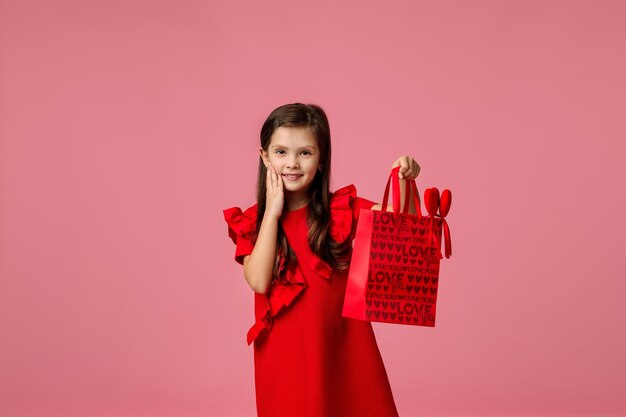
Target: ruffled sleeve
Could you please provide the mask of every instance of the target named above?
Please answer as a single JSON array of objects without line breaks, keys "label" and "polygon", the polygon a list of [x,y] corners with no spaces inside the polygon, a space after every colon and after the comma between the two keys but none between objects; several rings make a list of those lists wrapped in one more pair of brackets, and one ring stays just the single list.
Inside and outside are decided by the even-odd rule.
[{"label": "ruffled sleeve", "polygon": [[370,209],[375,203],[369,200],[357,196],[357,191],[354,185],[350,184],[335,191],[331,198],[330,205],[331,213],[329,229],[330,236],[337,242],[343,242],[349,238],[354,238],[354,234],[356,223],[358,220],[360,209]]},{"label": "ruffled sleeve", "polygon": [[251,253],[254,247],[253,239],[256,232],[257,210],[257,206],[255,205],[243,211],[238,207],[233,207],[223,211],[225,219],[228,225],[228,232],[229,236],[236,245],[235,256],[235,261],[243,265],[243,258]]}]

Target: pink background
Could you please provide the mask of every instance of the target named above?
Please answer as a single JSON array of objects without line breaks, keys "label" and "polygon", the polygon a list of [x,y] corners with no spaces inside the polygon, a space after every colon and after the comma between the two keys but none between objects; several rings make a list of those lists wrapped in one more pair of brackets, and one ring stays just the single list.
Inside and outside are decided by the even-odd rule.
[{"label": "pink background", "polygon": [[236,263],[221,209],[253,204],[259,129],[270,111],[279,105],[297,101],[322,104],[329,116],[333,140],[335,188],[354,182],[362,196],[379,201],[392,160],[403,154],[414,156],[422,168],[417,186],[452,189],[451,229],[454,255],[443,261],[436,328],[373,324],[401,416],[574,415],[626,415],[625,251],[625,202],[626,3],[619,1],[260,1],[4,1],[0,2],[0,416],[254,416],[253,352],[244,337],[253,319],[253,295]]}]

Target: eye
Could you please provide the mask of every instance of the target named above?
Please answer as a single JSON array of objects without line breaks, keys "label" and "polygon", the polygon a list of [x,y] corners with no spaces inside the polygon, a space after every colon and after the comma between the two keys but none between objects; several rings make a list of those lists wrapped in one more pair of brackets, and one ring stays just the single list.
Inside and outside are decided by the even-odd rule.
[{"label": "eye", "polygon": [[277,149],[275,152],[275,153],[280,154],[285,154],[285,151],[282,149]]},{"label": "eye", "polygon": [[303,156],[304,155],[308,155],[306,156],[311,155],[313,154],[309,151],[307,150],[306,150],[302,151]]}]

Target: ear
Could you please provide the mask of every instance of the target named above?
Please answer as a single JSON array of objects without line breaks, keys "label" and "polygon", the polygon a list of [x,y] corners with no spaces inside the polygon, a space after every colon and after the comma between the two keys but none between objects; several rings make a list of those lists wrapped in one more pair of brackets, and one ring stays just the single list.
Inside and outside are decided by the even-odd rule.
[{"label": "ear", "polygon": [[268,156],[267,151],[266,151],[261,147],[260,149],[259,147],[260,156],[262,159],[267,169],[267,167],[269,162],[268,160]]}]

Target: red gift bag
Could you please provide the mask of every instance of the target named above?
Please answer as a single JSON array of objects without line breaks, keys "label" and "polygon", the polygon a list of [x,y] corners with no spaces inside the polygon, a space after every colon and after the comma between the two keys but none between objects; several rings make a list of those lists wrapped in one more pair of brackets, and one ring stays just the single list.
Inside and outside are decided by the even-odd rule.
[{"label": "red gift bag", "polygon": [[[352,258],[344,301],[342,316],[362,320],[435,327],[436,304],[441,254],[441,243],[442,231],[445,238],[445,255],[448,259],[451,254],[450,232],[445,217],[449,211],[451,200],[451,192],[445,189],[440,196],[437,188],[430,188],[425,191],[424,200],[428,215],[422,216],[418,191],[414,180],[406,180],[406,195],[404,207],[400,213],[399,166],[392,170],[387,182],[382,203],[383,210],[387,207],[390,184],[392,180],[393,212],[366,210],[360,211],[354,242]],[[411,191],[417,214],[409,214],[409,191]]]}]

